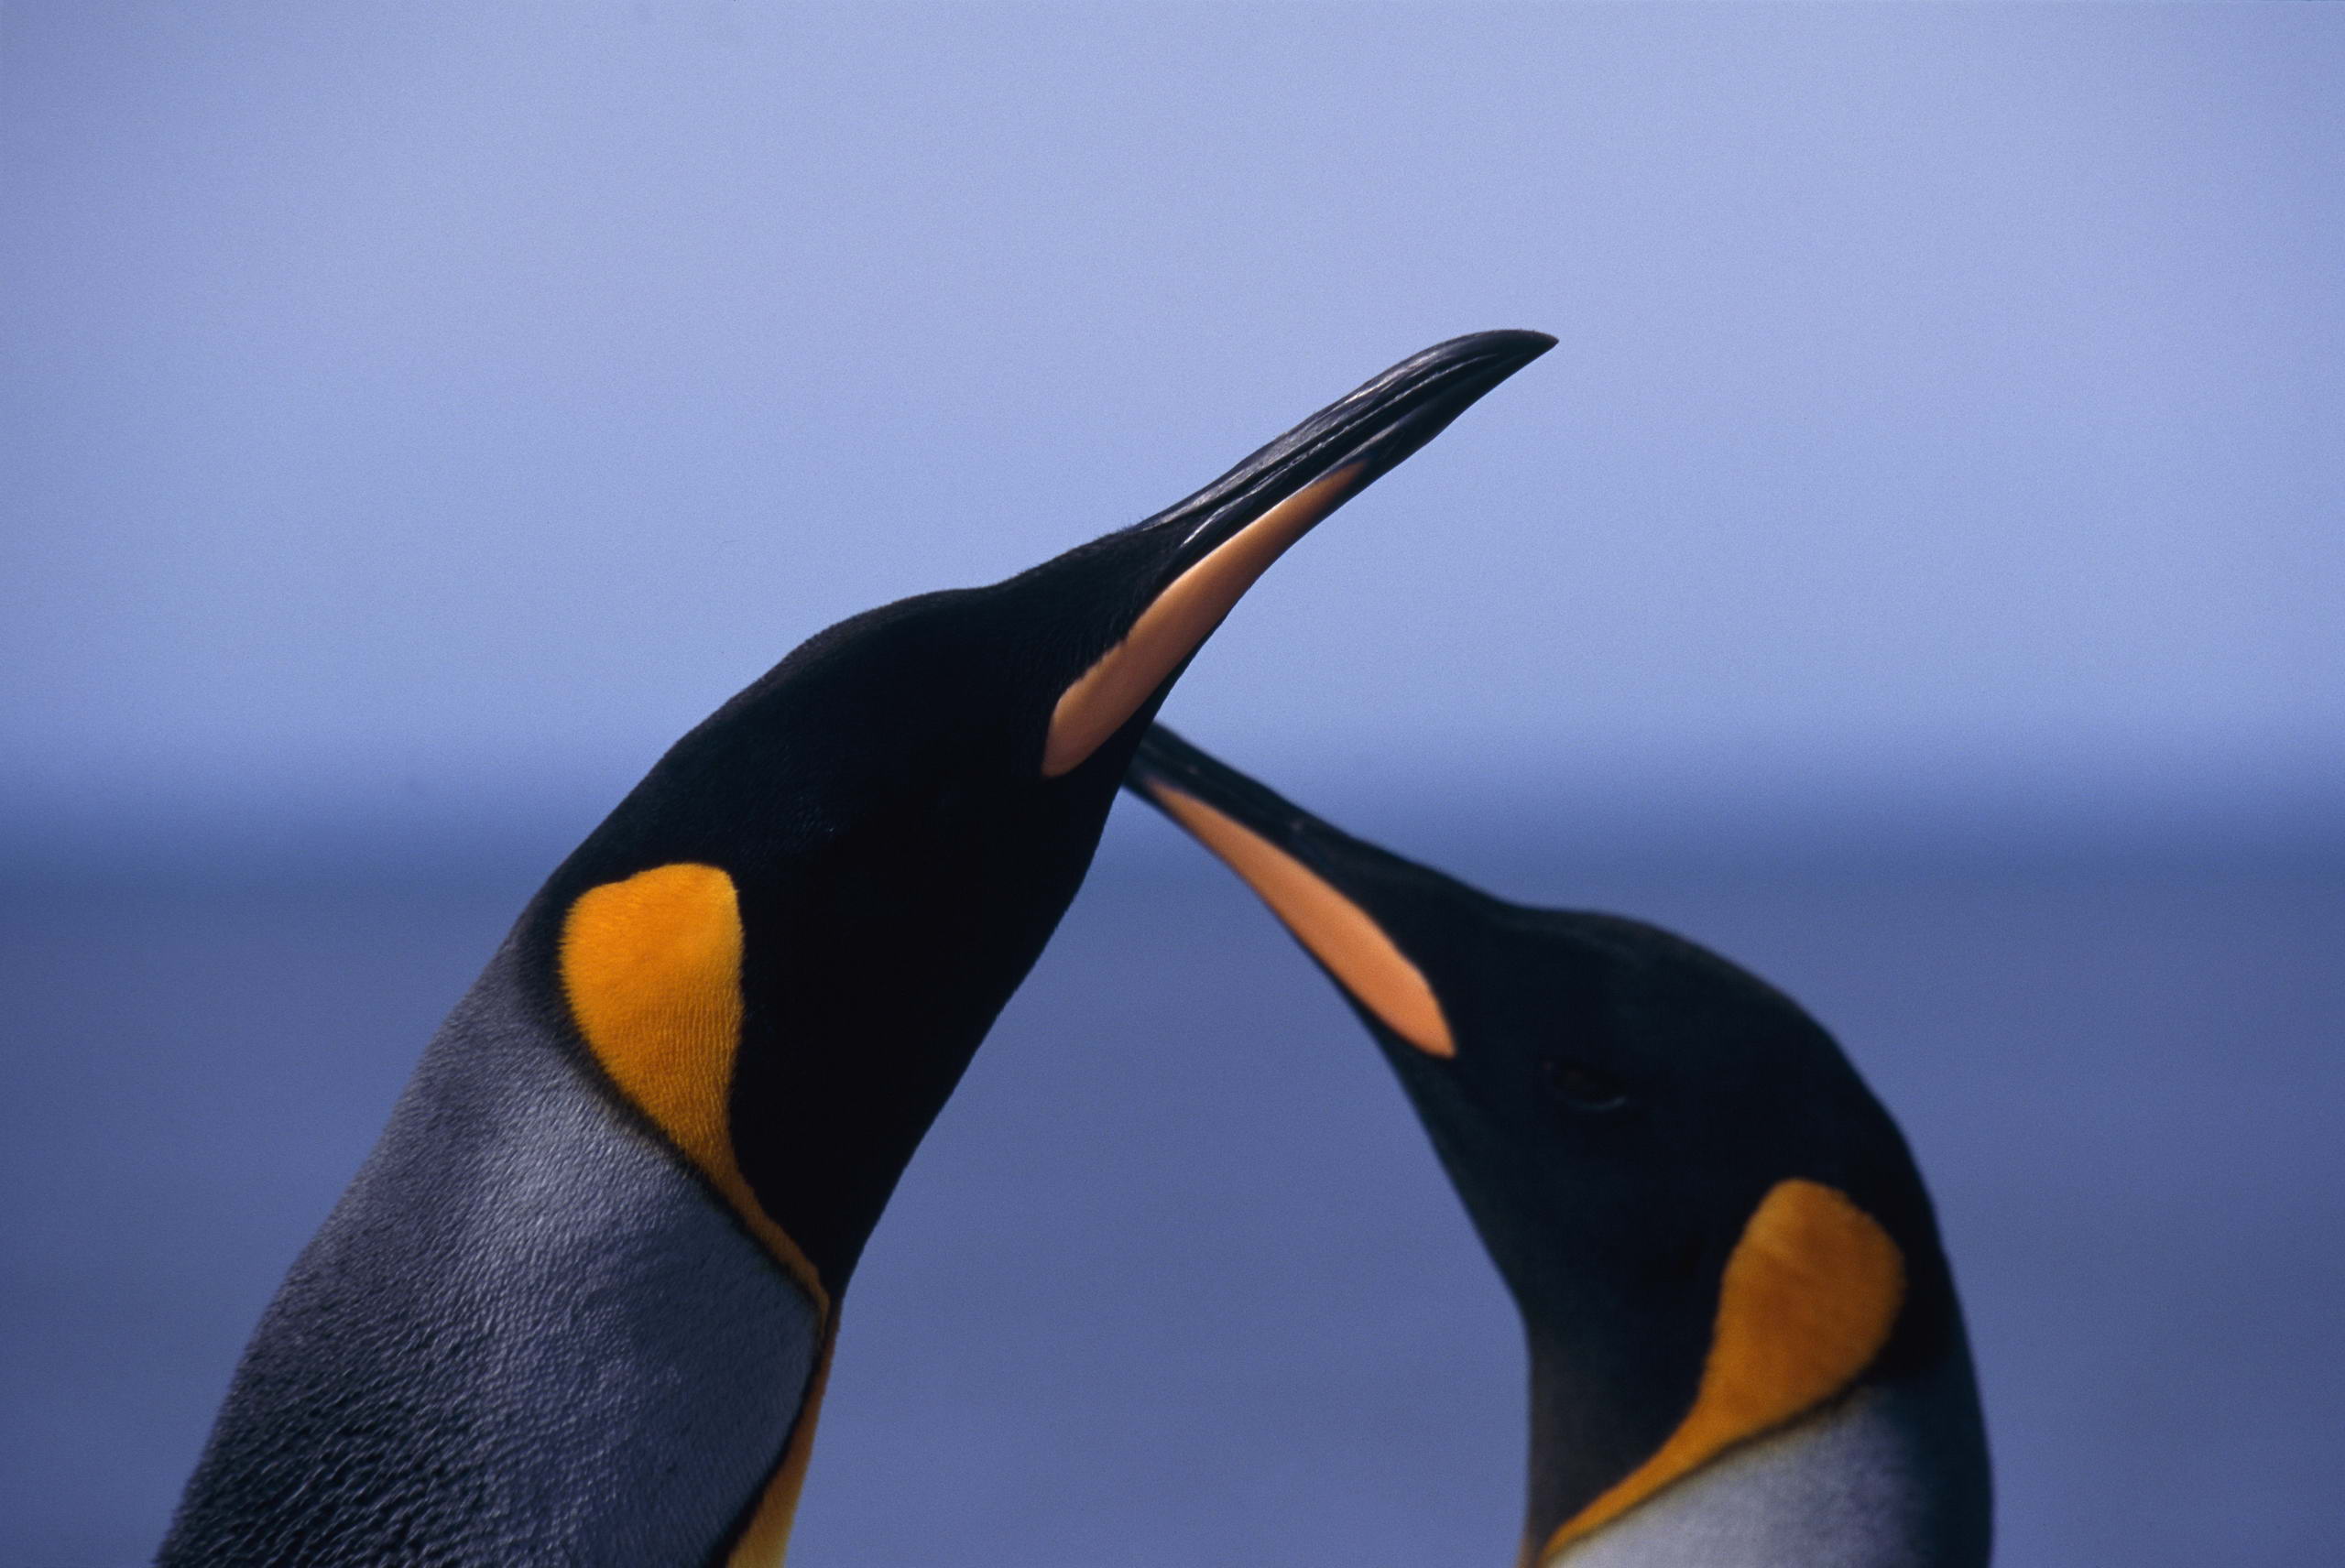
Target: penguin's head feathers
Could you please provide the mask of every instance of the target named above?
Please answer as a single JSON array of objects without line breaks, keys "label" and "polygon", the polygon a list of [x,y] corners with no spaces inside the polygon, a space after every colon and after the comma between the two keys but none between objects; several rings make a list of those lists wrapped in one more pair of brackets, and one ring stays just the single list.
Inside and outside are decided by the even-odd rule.
[{"label": "penguin's head feathers", "polygon": [[[595,876],[674,860],[711,860],[744,882],[844,838],[889,839],[949,855],[951,841],[1017,833],[1019,811],[1067,815],[1093,833],[1148,719],[1195,650],[1260,574],[1314,524],[1426,442],[1490,388],[1553,345],[1543,333],[1492,331],[1435,345],[1373,378],[1167,510],[988,586],[922,594],[855,615],[816,635],[685,736],[580,854]],[[1032,803],[994,817],[1012,799]]]}]

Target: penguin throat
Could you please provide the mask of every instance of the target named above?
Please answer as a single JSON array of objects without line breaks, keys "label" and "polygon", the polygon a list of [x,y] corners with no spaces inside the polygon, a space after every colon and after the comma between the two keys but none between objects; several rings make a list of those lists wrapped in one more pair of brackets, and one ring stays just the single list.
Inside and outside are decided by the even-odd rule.
[{"label": "penguin throat", "polygon": [[1836,1188],[1797,1178],[1778,1181],[1753,1210],[1724,1269],[1707,1355],[1691,1406],[1662,1443],[1631,1469],[1557,1524],[1525,1553],[1530,1562],[1550,1563],[1740,1447],[1791,1424],[1850,1389],[1887,1343],[1904,1301],[1905,1277],[1903,1253],[1877,1222]]},{"label": "penguin throat", "polygon": [[1933,1390],[1909,1385],[1869,1386],[1732,1452],[1607,1524],[1543,1555],[1532,1547],[1525,1560],[1538,1568],[1658,1568],[1694,1563],[1749,1568],[1984,1568],[1988,1536],[1983,1455],[1950,1439],[1949,1423],[1935,1419]]}]

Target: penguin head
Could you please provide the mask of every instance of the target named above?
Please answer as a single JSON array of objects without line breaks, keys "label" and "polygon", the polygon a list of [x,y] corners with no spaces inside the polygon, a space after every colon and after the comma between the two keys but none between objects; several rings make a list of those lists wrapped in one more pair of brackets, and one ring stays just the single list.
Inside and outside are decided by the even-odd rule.
[{"label": "penguin head", "polygon": [[1482,394],[1553,344],[1543,334],[1507,332],[1461,338],[1417,354],[1329,407],[1167,511],[988,587],[925,594],[856,615],[814,637],[684,737],[555,875],[533,908],[531,948],[553,1000],[624,1096],[684,1149],[819,1301],[841,1289],[896,1179],[988,1026],[1033,962],[1080,882],[1133,746],[1187,660],[1255,577],[1316,521],[1434,436]]},{"label": "penguin head", "polygon": [[[922,594],[855,615],[816,635],[682,739],[604,831],[608,837],[706,834],[736,856],[787,866],[813,842],[851,836],[894,840],[908,833],[940,850],[966,834],[965,822],[1001,822],[995,810],[1023,800],[1038,816],[1079,818],[1103,811],[1151,713],[1200,645],[1263,570],[1314,524],[1429,441],[1481,396],[1554,343],[1544,334],[1497,331],[1453,340],[1407,359],[1287,432],[1195,494],[1158,514],[988,586]],[[688,810],[668,809],[689,792]]]},{"label": "penguin head", "polygon": [[1394,1068],[1523,1317],[1532,1357],[1536,1449],[1526,1552],[1533,1561],[1589,1535],[1725,1454],[1875,1384],[1955,1366],[1967,1398],[1968,1362],[1955,1295],[1925,1188],[1898,1128],[1829,1035],[1792,999],[1720,955],[1631,919],[1513,905],[1336,830],[1158,725],[1138,751],[1129,785],[1239,873],[1332,977]]}]

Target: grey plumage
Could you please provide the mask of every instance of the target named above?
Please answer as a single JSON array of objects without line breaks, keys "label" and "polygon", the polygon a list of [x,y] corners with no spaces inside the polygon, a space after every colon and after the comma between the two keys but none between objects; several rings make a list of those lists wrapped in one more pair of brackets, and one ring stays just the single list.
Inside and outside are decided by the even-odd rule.
[{"label": "grey plumage", "polygon": [[166,1568],[375,1568],[403,1563],[504,1568],[540,1563],[615,1568],[703,1562],[722,1543],[780,1454],[819,1345],[814,1308],[675,1155],[592,1076],[594,1071],[527,1001],[516,943],[508,942],[437,1034],[364,1169],[295,1266],[256,1334],[159,1560]]}]

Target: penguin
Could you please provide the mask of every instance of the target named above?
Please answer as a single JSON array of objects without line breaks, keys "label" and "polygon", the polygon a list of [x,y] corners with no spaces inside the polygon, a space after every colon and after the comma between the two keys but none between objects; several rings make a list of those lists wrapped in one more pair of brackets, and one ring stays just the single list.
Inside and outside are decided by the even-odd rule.
[{"label": "penguin", "polygon": [[1923,1180],[1898,1127],[1830,1036],[1787,996],[1714,953],[1633,919],[1514,905],[1336,830],[1158,724],[1138,748],[1127,784],[1244,879],[1336,985],[1395,1072],[1522,1316],[1530,1361],[1529,1482],[1520,1568],[1974,1568],[1990,1556],[1990,1472],[1973,1369],[1955,1287]]},{"label": "penguin", "polygon": [[782,1561],[846,1286],[896,1181],[997,1015],[1035,961],[1082,879],[1132,751],[1172,682],[1246,588],[1288,545],[1554,342],[1541,333],[1499,331],[1442,343],[1376,376],[1171,508],[989,587],[923,594],[856,615],[813,637],[682,738],[552,874],[429,1046],[373,1152],[265,1311],[158,1556],[164,1567],[762,1568]]}]

